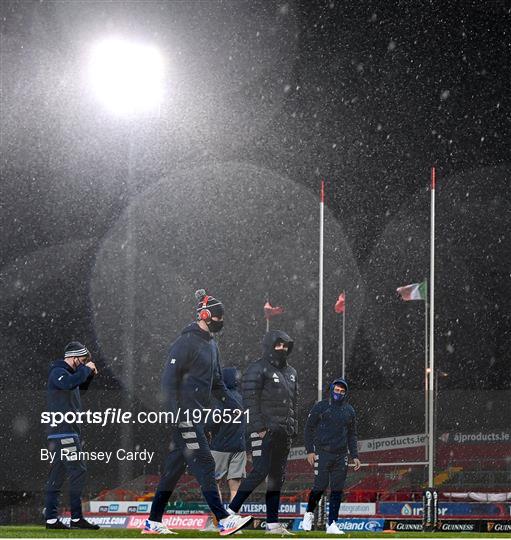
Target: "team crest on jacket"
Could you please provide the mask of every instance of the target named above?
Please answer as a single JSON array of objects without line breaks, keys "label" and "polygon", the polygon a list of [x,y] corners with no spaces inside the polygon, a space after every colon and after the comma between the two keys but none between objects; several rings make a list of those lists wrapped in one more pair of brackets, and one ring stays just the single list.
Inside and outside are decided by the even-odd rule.
[{"label": "team crest on jacket", "polygon": [[293,382],[295,382],[295,378],[296,379],[294,374],[291,374],[290,376],[290,380]]}]

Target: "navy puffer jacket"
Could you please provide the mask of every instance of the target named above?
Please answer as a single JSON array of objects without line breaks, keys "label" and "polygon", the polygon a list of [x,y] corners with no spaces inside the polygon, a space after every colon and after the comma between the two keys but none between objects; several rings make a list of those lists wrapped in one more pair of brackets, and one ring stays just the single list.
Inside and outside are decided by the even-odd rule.
[{"label": "navy puffer jacket", "polygon": [[297,421],[297,400],[298,392],[297,373],[295,369],[287,363],[287,359],[281,360],[275,353],[274,346],[280,341],[288,344],[288,356],[293,348],[293,340],[285,333],[278,330],[267,332],[263,340],[263,354],[261,358],[249,366],[242,379],[242,390],[244,407],[249,410],[248,432],[257,432],[265,430],[284,431],[290,436],[295,436],[298,430]]}]

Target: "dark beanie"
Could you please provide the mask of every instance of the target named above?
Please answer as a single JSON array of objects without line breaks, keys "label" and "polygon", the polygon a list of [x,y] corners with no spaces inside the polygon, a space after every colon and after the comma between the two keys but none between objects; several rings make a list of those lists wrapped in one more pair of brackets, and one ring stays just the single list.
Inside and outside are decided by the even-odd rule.
[{"label": "dark beanie", "polygon": [[224,311],[223,304],[217,299],[212,296],[207,295],[206,291],[204,289],[200,289],[195,292],[195,296],[198,301],[198,304],[196,310],[197,317],[199,320],[199,314],[204,308],[210,311],[212,317],[221,317],[224,315]]},{"label": "dark beanie", "polygon": [[64,358],[71,357],[76,357],[87,356],[89,355],[89,351],[84,345],[77,341],[72,341],[66,345],[64,354]]}]

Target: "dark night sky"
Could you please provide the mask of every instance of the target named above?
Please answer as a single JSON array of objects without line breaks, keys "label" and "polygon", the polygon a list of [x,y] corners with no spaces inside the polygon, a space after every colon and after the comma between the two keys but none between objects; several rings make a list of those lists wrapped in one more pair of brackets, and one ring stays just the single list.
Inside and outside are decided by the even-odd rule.
[{"label": "dark night sky", "polygon": [[[262,309],[266,293],[288,310],[279,323],[298,340],[294,363],[304,379],[303,407],[313,402],[316,382],[318,186],[323,177],[327,185],[325,320],[325,377],[337,376],[340,345],[339,321],[330,309],[342,287],[348,289],[348,376],[355,392],[378,396],[361,422],[363,437],[394,434],[395,421],[404,422],[402,432],[420,431],[421,407],[408,422],[391,406],[399,392],[414,392],[408,412],[421,397],[423,349],[422,303],[401,304],[394,294],[397,286],[421,280],[429,271],[429,168],[437,166],[437,362],[450,375],[441,384],[446,393],[475,388],[484,393],[481,417],[462,405],[459,419],[446,414],[444,429],[473,429],[510,386],[510,160],[510,3],[505,1],[389,2],[380,1],[70,2],[3,1],[1,7],[1,154],[0,226],[2,230],[0,336],[5,369],[0,385],[6,418],[15,400],[43,394],[48,363],[75,336],[91,346],[103,371],[100,402],[108,407],[108,395],[118,396],[123,360],[117,353],[122,340],[125,279],[122,250],[128,203],[133,205],[137,258],[135,304],[138,399],[144,406],[158,379],[163,351],[191,314],[194,290],[203,285],[226,302],[228,317],[221,345],[226,361],[244,368],[256,355],[263,330]],[[85,89],[81,66],[87,46],[98,37],[115,32],[156,43],[170,64],[167,100],[159,117],[133,123],[111,118]],[[37,412],[19,416],[16,433],[3,441],[9,446],[37,423]],[[490,416],[498,428],[510,424],[502,410]]]}]

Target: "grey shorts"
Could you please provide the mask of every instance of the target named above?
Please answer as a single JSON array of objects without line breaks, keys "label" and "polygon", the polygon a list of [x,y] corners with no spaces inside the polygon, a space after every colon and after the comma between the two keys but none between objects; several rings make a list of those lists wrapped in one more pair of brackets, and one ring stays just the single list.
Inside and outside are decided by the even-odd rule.
[{"label": "grey shorts", "polygon": [[226,476],[226,480],[233,479],[244,478],[246,475],[246,452],[228,452],[210,451],[215,461],[215,479],[219,480]]}]

